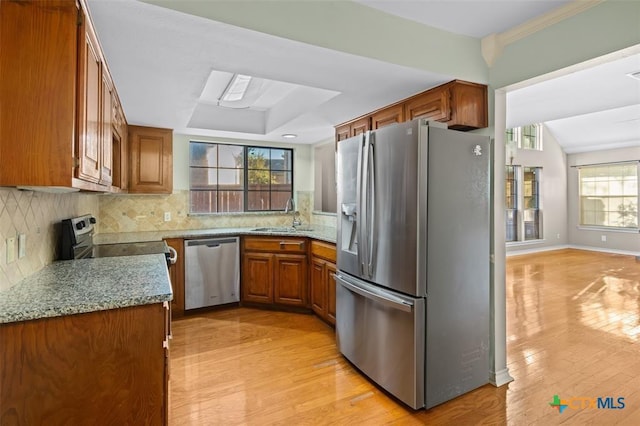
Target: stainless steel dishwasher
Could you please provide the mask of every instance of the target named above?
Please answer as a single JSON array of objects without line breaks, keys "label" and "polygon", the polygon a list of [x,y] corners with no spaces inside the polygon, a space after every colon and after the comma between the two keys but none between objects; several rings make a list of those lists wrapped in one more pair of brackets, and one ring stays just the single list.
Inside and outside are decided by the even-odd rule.
[{"label": "stainless steel dishwasher", "polygon": [[237,237],[230,238],[202,239],[185,240],[185,310],[193,309],[235,302],[239,302],[239,246]]}]

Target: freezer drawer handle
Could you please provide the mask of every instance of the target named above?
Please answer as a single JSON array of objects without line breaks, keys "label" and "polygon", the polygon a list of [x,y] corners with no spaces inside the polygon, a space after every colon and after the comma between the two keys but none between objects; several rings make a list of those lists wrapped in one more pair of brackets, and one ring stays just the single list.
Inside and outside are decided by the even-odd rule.
[{"label": "freezer drawer handle", "polygon": [[285,249],[285,246],[288,245],[297,245],[299,249],[304,249],[304,242],[292,242],[280,241],[280,249]]},{"label": "freezer drawer handle", "polygon": [[401,299],[390,296],[383,296],[369,291],[358,286],[356,286],[344,280],[340,275],[336,275],[336,280],[349,290],[369,299],[371,299],[376,301],[387,306],[406,312],[412,312],[413,305]]}]

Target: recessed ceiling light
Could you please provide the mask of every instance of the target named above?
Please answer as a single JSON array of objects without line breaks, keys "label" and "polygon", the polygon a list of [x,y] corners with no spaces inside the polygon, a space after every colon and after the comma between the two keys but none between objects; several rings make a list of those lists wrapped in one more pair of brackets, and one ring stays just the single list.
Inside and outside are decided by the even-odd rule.
[{"label": "recessed ceiling light", "polygon": [[282,137],[288,139],[292,139],[298,137],[296,136],[298,135],[289,133],[287,134],[283,134]]},{"label": "recessed ceiling light", "polygon": [[629,73],[627,74],[628,76],[637,80],[640,80],[640,71],[636,71],[636,72]]}]

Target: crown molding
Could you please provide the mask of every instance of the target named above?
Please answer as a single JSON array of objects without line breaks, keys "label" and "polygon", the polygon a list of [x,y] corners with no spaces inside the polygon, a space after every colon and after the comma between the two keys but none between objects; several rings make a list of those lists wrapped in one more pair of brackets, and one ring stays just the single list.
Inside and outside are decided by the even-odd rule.
[{"label": "crown molding", "polygon": [[607,0],[574,0],[574,1],[558,8],[544,15],[529,20],[504,32],[490,35],[485,37],[481,40],[481,48],[483,57],[489,67],[493,66],[496,60],[501,54],[504,48],[508,45],[569,18],[579,14],[589,9],[602,3]]}]

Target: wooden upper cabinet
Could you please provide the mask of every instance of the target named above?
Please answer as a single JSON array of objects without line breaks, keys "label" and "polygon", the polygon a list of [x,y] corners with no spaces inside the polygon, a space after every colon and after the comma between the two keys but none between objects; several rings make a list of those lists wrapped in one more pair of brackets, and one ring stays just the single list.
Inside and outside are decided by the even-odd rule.
[{"label": "wooden upper cabinet", "polygon": [[448,121],[451,115],[450,104],[450,96],[448,90],[438,90],[436,91],[428,91],[411,98],[404,103],[404,108],[406,119],[410,121],[416,118],[424,118],[439,121]]},{"label": "wooden upper cabinet", "polygon": [[157,128],[137,126],[128,126],[129,142],[129,167],[129,193],[169,194],[172,192],[173,172],[172,141],[172,130]]},{"label": "wooden upper cabinet", "polygon": [[487,85],[455,80],[411,97],[372,113],[367,116],[336,126],[336,142],[358,134],[371,129],[376,129],[389,125],[422,118],[446,123],[450,129],[463,131],[488,127]]},{"label": "wooden upper cabinet", "polygon": [[126,122],[120,102],[116,93],[114,92],[112,98],[111,125],[111,131],[113,150],[112,166],[113,172],[113,176],[112,185],[122,191],[126,191],[128,187],[128,158],[129,154],[128,145],[128,135]]},{"label": "wooden upper cabinet", "polygon": [[345,125],[337,126],[336,129],[336,141],[339,141],[347,139],[352,136],[351,135],[351,128],[350,124],[343,124]]},{"label": "wooden upper cabinet", "polygon": [[99,182],[102,174],[100,158],[102,135],[103,130],[101,113],[103,106],[101,102],[101,93],[103,85],[101,68],[102,64],[95,35],[87,22],[86,17],[82,17],[79,32],[78,86],[78,119],[78,162],[77,177],[91,182]]},{"label": "wooden upper cabinet", "polygon": [[485,85],[457,80],[448,84],[452,104],[450,121],[447,123],[451,129],[458,130],[469,130],[488,127],[487,86]]},{"label": "wooden upper cabinet", "polygon": [[369,130],[371,130],[371,121],[370,117],[366,117],[356,120],[350,124],[351,130],[351,136],[356,136],[360,134],[364,133]]},{"label": "wooden upper cabinet", "polygon": [[102,78],[102,99],[101,122],[102,120],[100,145],[101,153],[101,172],[100,183],[106,185],[111,185],[113,181],[113,164],[114,150],[112,122],[113,94],[113,84],[107,72],[103,69]]},{"label": "wooden upper cabinet", "polygon": [[73,1],[2,1],[0,5],[0,103],[0,186],[32,185],[37,186],[71,186],[73,168],[74,144],[78,8]]},{"label": "wooden upper cabinet", "polygon": [[372,114],[371,119],[371,125],[372,129],[378,129],[385,126],[398,123],[401,123],[405,121],[405,115],[404,108],[403,104],[396,104],[378,111]]},{"label": "wooden upper cabinet", "polygon": [[352,121],[336,127],[336,142],[347,139],[354,136],[364,133],[369,130],[371,130],[371,117],[367,116]]},{"label": "wooden upper cabinet", "polygon": [[85,3],[72,0],[23,0],[19,1],[2,1],[0,19],[0,98],[11,107],[0,108],[0,159],[3,165],[0,169],[0,186],[54,186],[106,192],[110,191],[113,177],[113,138],[111,132],[111,98],[116,91],[107,73],[104,58],[88,15],[83,9]]}]

